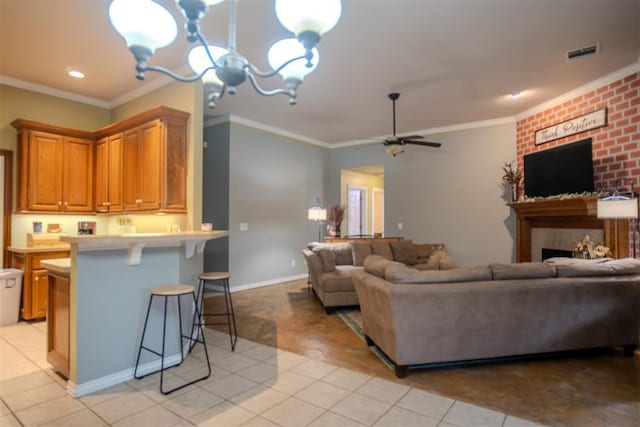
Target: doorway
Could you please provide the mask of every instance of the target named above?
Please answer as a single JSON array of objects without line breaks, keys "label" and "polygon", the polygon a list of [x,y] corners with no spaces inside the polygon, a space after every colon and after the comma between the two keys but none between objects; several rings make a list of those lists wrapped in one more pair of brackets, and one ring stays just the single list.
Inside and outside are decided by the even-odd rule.
[{"label": "doorway", "polygon": [[367,234],[367,188],[363,187],[348,185],[348,194],[347,219],[348,225],[347,236],[359,236]]},{"label": "doorway", "polygon": [[384,236],[384,189],[380,188],[373,188],[372,193],[372,214],[373,232],[374,236]]},{"label": "doorway", "polygon": [[2,256],[0,261],[3,268],[8,265],[8,255],[7,248],[11,243],[11,218],[12,196],[12,156],[13,152],[8,150],[0,150],[0,192],[2,196],[3,203],[0,209],[0,219],[3,229],[0,238],[0,248],[2,248]]}]

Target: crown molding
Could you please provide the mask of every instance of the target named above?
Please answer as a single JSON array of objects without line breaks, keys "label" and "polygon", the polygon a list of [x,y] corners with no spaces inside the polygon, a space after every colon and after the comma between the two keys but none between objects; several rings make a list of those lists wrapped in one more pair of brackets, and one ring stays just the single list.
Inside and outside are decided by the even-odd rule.
[{"label": "crown molding", "polygon": [[86,96],[63,90],[57,89],[43,85],[14,78],[2,75],[0,75],[0,84],[3,84],[31,91],[42,94],[82,103],[108,109],[112,108],[112,104],[105,100]]},{"label": "crown molding", "polygon": [[311,138],[275,127],[251,120],[235,115],[229,114],[231,115],[224,115],[218,116],[205,120],[204,127],[214,126],[228,122],[242,125],[282,136],[325,148],[332,148],[328,143]]},{"label": "crown molding", "polygon": [[614,82],[634,73],[640,72],[640,60],[632,64],[603,77],[543,103],[526,110],[520,113],[515,116],[516,120],[520,120],[553,107],[564,102]]}]

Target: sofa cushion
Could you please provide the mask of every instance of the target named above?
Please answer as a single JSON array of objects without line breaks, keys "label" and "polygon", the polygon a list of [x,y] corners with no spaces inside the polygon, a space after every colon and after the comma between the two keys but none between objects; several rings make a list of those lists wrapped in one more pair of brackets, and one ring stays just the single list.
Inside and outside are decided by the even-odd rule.
[{"label": "sofa cushion", "polygon": [[334,252],[335,256],[335,265],[352,265],[353,263],[352,251],[351,246],[349,242],[339,243],[320,243],[314,242],[309,244],[310,248],[315,251],[315,249],[326,249]]},{"label": "sofa cushion", "polygon": [[374,241],[371,243],[372,247],[372,251],[374,255],[379,255],[389,260],[393,260],[393,254],[390,247],[389,242],[385,241]]},{"label": "sofa cushion", "polygon": [[401,264],[392,264],[385,268],[385,279],[393,283],[414,284],[423,284],[446,283],[461,282],[484,281],[492,280],[492,274],[489,266],[483,266],[465,267],[446,270],[421,271]]},{"label": "sofa cushion", "polygon": [[373,254],[371,244],[368,242],[351,242],[353,265],[358,266],[363,266],[365,258]]},{"label": "sofa cushion", "polygon": [[318,280],[319,287],[326,293],[337,292],[352,292],[355,290],[352,278],[353,269],[339,269],[335,271],[323,273],[319,275]]},{"label": "sofa cushion", "polygon": [[385,278],[385,270],[388,265],[393,264],[397,264],[401,266],[404,265],[398,262],[392,261],[379,255],[370,255],[365,259],[364,264],[364,270],[368,273],[381,278]]},{"label": "sofa cushion", "polygon": [[627,275],[640,274],[640,261],[632,258],[617,259],[617,260],[605,258],[606,259],[587,260],[564,258],[553,258],[544,261],[546,263],[555,266],[557,273],[557,277],[581,277],[617,275]]},{"label": "sofa cushion", "polygon": [[536,278],[551,278],[556,276],[556,270],[554,265],[537,262],[528,262],[524,263],[493,263],[488,265],[492,272],[494,280],[502,280]]},{"label": "sofa cushion", "polygon": [[393,260],[403,263],[407,265],[415,265],[417,262],[417,252],[415,246],[411,240],[400,240],[388,242],[393,254]]},{"label": "sofa cushion", "polygon": [[336,260],[335,253],[331,250],[320,247],[313,248],[313,253],[317,254],[321,261],[322,267],[323,272],[331,272],[336,270]]}]

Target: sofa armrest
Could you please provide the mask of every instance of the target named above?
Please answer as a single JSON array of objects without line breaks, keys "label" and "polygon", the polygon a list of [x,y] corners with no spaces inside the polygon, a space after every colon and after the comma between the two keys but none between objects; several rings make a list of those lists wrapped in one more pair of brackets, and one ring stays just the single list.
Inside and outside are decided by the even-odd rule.
[{"label": "sofa armrest", "polygon": [[320,274],[324,272],[321,259],[317,254],[310,250],[306,248],[302,250],[304,258],[308,268],[310,282],[313,287],[317,287],[317,279]]}]

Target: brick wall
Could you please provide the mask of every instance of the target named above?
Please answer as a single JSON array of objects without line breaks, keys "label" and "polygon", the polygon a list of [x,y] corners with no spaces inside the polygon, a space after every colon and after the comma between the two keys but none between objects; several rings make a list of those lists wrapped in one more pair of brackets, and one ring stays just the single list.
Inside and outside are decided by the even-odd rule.
[{"label": "brick wall", "polygon": [[[635,72],[615,81],[517,121],[517,159],[519,167],[523,167],[523,155],[591,137],[592,141],[594,166],[594,182],[596,190],[612,190],[617,178],[633,178],[636,191],[640,191],[640,72]],[[535,131],[603,108],[608,107],[608,125],[603,127],[535,146]]]}]

